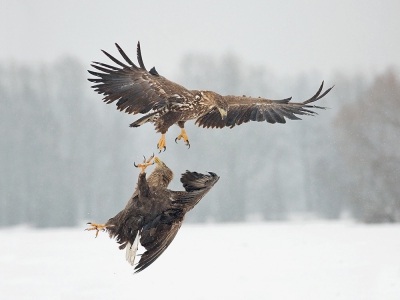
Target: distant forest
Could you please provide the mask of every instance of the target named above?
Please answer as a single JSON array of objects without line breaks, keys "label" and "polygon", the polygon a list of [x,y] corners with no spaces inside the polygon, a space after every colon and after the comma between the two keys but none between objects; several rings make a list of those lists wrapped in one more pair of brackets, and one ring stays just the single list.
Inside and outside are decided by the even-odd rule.
[{"label": "distant forest", "polygon": [[[179,174],[188,169],[201,172],[215,171],[222,179],[188,216],[189,222],[237,222],[259,220],[286,220],[297,216],[335,219],[347,216],[365,222],[400,222],[400,82],[396,70],[388,70],[372,79],[361,75],[350,77],[338,74],[326,83],[326,87],[336,86],[318,105],[329,107],[314,117],[304,116],[302,121],[288,121],[286,125],[251,122],[231,129],[203,129],[188,124],[187,129],[192,147],[188,151],[183,144],[175,145],[174,141],[177,131],[171,130],[167,134],[167,151],[159,156],[175,173],[173,188],[179,190]],[[15,63],[0,63],[0,128],[1,132],[0,147],[0,226],[27,224],[37,227],[74,226],[83,221],[104,222],[124,207],[135,187],[139,171],[132,164],[155,150],[159,136],[149,124],[133,129],[127,126],[137,118],[117,111],[113,104],[107,106],[101,101],[102,97],[91,90],[85,65],[72,58],[65,58],[51,65],[34,66]],[[180,74],[173,78],[158,70],[163,75],[191,89],[210,89],[222,94],[249,95],[277,99],[293,96],[293,101],[303,101],[314,94],[323,78],[316,74],[300,76],[285,80],[276,77],[265,68],[246,65],[232,54],[219,58],[192,54],[182,58]]]}]

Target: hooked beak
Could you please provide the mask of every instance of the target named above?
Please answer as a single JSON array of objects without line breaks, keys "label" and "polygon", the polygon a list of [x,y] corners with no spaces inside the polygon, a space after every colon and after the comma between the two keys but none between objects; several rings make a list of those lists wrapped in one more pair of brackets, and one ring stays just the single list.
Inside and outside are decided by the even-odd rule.
[{"label": "hooked beak", "polygon": [[154,162],[158,164],[159,165],[163,164],[162,163],[162,162],[158,157],[154,157]]},{"label": "hooked beak", "polygon": [[221,115],[223,121],[224,120],[225,120],[227,116],[227,111],[226,110],[222,108],[218,108],[219,111]]}]

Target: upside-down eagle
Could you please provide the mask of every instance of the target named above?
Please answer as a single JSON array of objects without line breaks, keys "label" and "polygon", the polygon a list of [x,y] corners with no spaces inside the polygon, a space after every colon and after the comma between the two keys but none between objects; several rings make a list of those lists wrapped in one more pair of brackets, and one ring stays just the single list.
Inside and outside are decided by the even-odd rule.
[{"label": "upside-down eagle", "polygon": [[155,157],[154,161],[157,165],[153,172],[146,178],[145,168],[151,164],[151,158],[138,165],[142,170],[139,175],[137,187],[125,208],[115,216],[111,218],[104,224],[88,223],[92,226],[85,230],[96,230],[96,238],[99,230],[106,230],[111,238],[116,238],[121,250],[126,248],[126,259],[130,264],[134,265],[139,243],[146,249],[135,268],[135,273],[142,271],[150,265],[163,253],[173,240],[181,226],[187,212],[193,208],[210,190],[220,177],[210,171],[208,175],[187,171],[180,177],[185,191],[172,191],[167,188],[173,177],[173,172],[159,158]]},{"label": "upside-down eagle", "polygon": [[148,122],[154,123],[156,130],[163,135],[157,144],[158,150],[166,149],[165,135],[169,127],[176,123],[181,129],[181,133],[175,140],[183,139],[186,145],[190,147],[189,141],[184,126],[186,121],[196,119],[195,124],[207,128],[216,128],[231,127],[252,121],[266,121],[270,123],[286,123],[285,118],[296,120],[301,119],[295,115],[312,115],[317,114],[310,108],[324,108],[308,104],[318,100],[325,96],[333,87],[329,88],[321,94],[323,87],[323,81],[316,94],[306,101],[299,103],[292,103],[290,98],[279,100],[273,100],[234,95],[222,96],[212,91],[198,90],[189,90],[167,79],[159,74],[154,67],[148,72],[144,66],[139,41],[137,47],[137,57],[139,66],[135,65],[118,44],[114,44],[128,65],[124,64],[105,51],[102,52],[120,67],[117,67],[95,61],[90,65],[101,72],[87,71],[98,78],[87,79],[96,84],[91,87],[98,93],[104,95],[103,101],[108,104],[116,101],[117,109],[130,114],[146,114],[130,125],[132,127],[138,127]]}]

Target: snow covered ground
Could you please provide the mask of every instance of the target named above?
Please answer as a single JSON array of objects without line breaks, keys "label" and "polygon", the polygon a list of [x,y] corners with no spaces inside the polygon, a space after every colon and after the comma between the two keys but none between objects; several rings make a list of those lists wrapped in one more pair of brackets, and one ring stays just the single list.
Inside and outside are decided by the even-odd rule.
[{"label": "snow covered ground", "polygon": [[93,232],[83,232],[84,227],[66,229],[38,230],[21,227],[0,230],[0,299],[202,299],[400,299],[400,225],[366,225],[344,222],[311,221],[307,222],[268,223],[253,224],[193,225],[184,224],[173,243],[157,261],[142,273],[132,275],[132,267],[125,261],[124,252],[119,250],[116,243],[102,232],[96,240]]}]

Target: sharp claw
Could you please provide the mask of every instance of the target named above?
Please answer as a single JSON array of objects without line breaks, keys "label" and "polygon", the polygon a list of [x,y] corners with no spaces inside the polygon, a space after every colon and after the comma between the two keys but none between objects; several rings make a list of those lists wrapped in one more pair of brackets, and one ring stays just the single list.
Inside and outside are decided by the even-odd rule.
[{"label": "sharp claw", "polygon": [[161,151],[161,149],[159,152],[160,155]]},{"label": "sharp claw", "polygon": [[91,222],[89,222],[85,224],[90,225],[91,225]]},{"label": "sharp claw", "polygon": [[163,152],[167,151],[166,150],[166,146],[164,146],[164,148]]},{"label": "sharp claw", "polygon": [[175,143],[177,143],[177,137],[175,140]]},{"label": "sharp claw", "polygon": [[[134,161],[134,165],[137,169],[138,167]],[[88,224],[89,224],[89,223],[88,222]]]},{"label": "sharp claw", "polygon": [[190,144],[188,144],[188,149],[190,149]]}]

